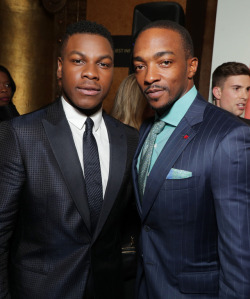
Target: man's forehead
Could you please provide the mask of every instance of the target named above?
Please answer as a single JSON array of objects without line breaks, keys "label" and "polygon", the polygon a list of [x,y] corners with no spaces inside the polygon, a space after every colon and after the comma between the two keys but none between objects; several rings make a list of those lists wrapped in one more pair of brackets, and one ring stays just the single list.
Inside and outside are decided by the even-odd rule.
[{"label": "man's forehead", "polygon": [[158,34],[162,36],[164,36],[170,34],[174,34],[178,35],[180,34],[176,31],[170,28],[156,27],[152,27],[141,31],[138,35],[138,38],[143,35],[153,34],[154,35]]},{"label": "man's forehead", "polygon": [[[143,49],[147,50],[151,49],[155,49],[156,52],[160,51],[168,51],[170,46],[171,49],[176,47],[178,45],[182,44],[182,42],[181,37],[179,33],[171,29],[154,27],[155,28],[150,28],[143,31],[139,34],[135,42],[134,51],[134,53]],[[165,48],[166,45],[169,48]],[[180,48],[179,45],[178,48]]]},{"label": "man's forehead", "polygon": [[250,76],[246,75],[242,74],[244,75],[234,75],[227,77],[225,81],[224,80],[224,84],[227,83],[225,84],[234,85],[245,85],[245,84],[249,85],[250,83]]},{"label": "man's forehead", "polygon": [[101,35],[97,34],[88,33],[82,32],[84,33],[75,33],[70,36],[69,36],[67,40],[65,40],[65,44],[62,47],[62,54],[65,54],[65,51],[70,52],[74,50],[81,49],[87,49],[92,52],[92,49],[94,49],[93,52],[98,49],[98,50],[102,49],[103,52],[108,52],[112,57],[114,54],[113,50],[108,39]]},{"label": "man's forehead", "polygon": [[90,39],[92,40],[96,40],[97,43],[102,43],[106,44],[106,43],[110,45],[111,48],[111,46],[108,40],[108,39],[101,35],[92,33],[84,32],[80,33],[75,33],[69,36],[67,40],[66,39],[66,43],[78,41],[82,39],[86,39],[86,40]]}]

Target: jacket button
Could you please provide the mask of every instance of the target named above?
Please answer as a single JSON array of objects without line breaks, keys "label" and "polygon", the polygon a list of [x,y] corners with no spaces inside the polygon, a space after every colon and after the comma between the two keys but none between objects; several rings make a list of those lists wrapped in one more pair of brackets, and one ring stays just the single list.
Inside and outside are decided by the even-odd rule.
[{"label": "jacket button", "polygon": [[147,225],[145,225],[144,228],[145,231],[148,232],[152,229]]}]

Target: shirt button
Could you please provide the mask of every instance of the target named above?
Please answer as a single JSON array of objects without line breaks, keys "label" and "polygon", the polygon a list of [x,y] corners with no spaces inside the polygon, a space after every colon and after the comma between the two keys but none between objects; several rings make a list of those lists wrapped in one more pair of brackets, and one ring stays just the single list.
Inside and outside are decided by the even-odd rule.
[{"label": "shirt button", "polygon": [[144,228],[145,231],[148,232],[152,229],[147,225],[145,225]]}]

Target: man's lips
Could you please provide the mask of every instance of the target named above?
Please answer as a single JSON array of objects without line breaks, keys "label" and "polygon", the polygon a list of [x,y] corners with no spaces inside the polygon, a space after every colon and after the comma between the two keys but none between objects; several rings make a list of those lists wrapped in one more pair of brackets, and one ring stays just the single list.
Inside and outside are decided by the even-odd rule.
[{"label": "man's lips", "polygon": [[77,89],[81,94],[91,96],[96,95],[100,93],[101,89],[99,86],[95,85],[81,85],[77,87]]},{"label": "man's lips", "polygon": [[241,110],[245,110],[246,104],[242,103],[239,103],[235,106],[237,106],[237,108]]},{"label": "man's lips", "polygon": [[154,85],[152,86],[148,86],[144,91],[144,92],[147,96],[148,97],[153,99],[158,98],[167,90],[166,88],[161,86]]},{"label": "man's lips", "polygon": [[164,90],[165,89],[157,88],[151,88],[147,90],[146,94],[151,93],[153,93]]}]

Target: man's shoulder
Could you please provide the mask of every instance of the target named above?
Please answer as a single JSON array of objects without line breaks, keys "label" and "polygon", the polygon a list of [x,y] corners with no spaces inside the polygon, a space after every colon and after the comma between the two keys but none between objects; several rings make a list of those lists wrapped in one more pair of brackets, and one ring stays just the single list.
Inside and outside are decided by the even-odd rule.
[{"label": "man's shoulder", "polygon": [[240,119],[231,113],[207,101],[198,93],[197,98],[198,101],[203,103],[203,106],[205,103],[204,116],[204,121],[206,121],[211,122],[209,123],[216,122],[218,127],[219,123],[220,125],[225,124],[230,124],[230,127],[245,126],[246,124]]},{"label": "man's shoulder", "polygon": [[239,117],[239,119],[248,125],[250,125],[250,119],[246,119],[246,118]]},{"label": "man's shoulder", "polygon": [[21,115],[18,117],[14,118],[10,121],[13,127],[17,127],[20,128],[24,126],[34,126],[37,124],[41,123],[41,120],[47,117],[48,113],[55,116],[57,113],[58,107],[60,104],[60,103],[57,99],[56,101],[45,106],[40,108],[37,110]]},{"label": "man's shoulder", "polygon": [[210,103],[209,102],[208,109],[211,114],[214,114],[214,118],[215,116],[217,118],[219,122],[227,122],[231,124],[231,125],[240,126],[246,126],[246,122],[242,121],[241,119],[237,117],[233,114],[225,110]]}]

